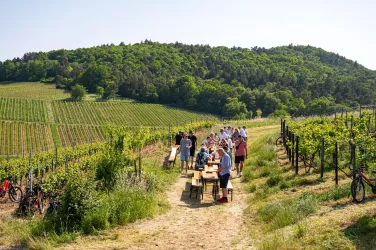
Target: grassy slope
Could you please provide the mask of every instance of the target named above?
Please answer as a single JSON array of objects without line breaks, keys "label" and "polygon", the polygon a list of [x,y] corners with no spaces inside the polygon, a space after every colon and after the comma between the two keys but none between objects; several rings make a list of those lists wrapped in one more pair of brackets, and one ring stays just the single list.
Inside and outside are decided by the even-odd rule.
[{"label": "grassy slope", "polygon": [[319,179],[319,173],[303,174],[305,169],[300,169],[300,173],[297,177],[292,170],[283,149],[276,150],[274,143],[276,136],[265,137],[257,142],[251,153],[251,160],[247,164],[244,180],[248,183],[248,191],[253,193],[248,210],[248,224],[252,238],[260,239],[258,245],[258,249],[373,249],[376,245],[375,234],[376,224],[376,203],[375,196],[368,190],[366,203],[356,204],[351,201],[350,194],[350,180],[343,177],[336,189],[333,179],[334,171],[326,172],[323,180]]}]

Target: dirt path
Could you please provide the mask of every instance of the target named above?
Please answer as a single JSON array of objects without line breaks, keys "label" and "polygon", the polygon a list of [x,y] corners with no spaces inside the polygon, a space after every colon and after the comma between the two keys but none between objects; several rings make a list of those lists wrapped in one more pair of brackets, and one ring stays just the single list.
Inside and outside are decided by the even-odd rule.
[{"label": "dirt path", "polygon": [[[142,220],[122,228],[118,228],[99,236],[92,236],[80,238],[75,244],[67,245],[63,249],[173,249],[254,249],[251,238],[245,227],[243,217],[243,212],[247,207],[248,194],[244,191],[244,184],[240,182],[241,178],[232,178],[232,182],[234,187],[234,201],[227,204],[216,204],[211,194],[211,186],[205,191],[203,201],[194,198],[189,198],[189,192],[191,171],[188,171],[188,176],[183,174],[167,193],[168,200],[172,208],[166,213],[158,216],[151,220]],[[249,129],[249,145],[264,134],[272,130],[276,130],[279,126],[264,127]],[[233,173],[233,177],[237,174]]]}]

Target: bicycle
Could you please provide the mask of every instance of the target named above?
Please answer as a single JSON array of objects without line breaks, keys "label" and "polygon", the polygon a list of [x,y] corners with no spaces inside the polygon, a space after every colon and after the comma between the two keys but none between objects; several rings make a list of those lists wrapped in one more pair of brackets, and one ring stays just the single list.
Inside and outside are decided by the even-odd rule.
[{"label": "bicycle", "polygon": [[275,144],[277,147],[285,144],[283,143],[287,141],[287,136],[283,135],[283,133],[281,133],[281,134],[276,140]]},{"label": "bicycle", "polygon": [[3,198],[5,197],[7,191],[8,193],[9,199],[13,202],[18,202],[19,200],[22,196],[22,191],[18,186],[12,185],[14,184],[10,181],[8,180],[11,178],[5,178],[5,179],[0,187],[0,197]]},{"label": "bicycle", "polygon": [[[364,182],[366,182],[371,188],[373,193],[376,194],[376,178],[371,178],[367,177],[364,173],[364,170],[368,168],[367,164],[364,165],[354,169],[354,176],[353,180],[351,184],[351,193],[354,201],[358,203],[362,202],[364,200],[365,196],[365,187]],[[376,174],[376,170],[372,170],[372,174]]]},{"label": "bicycle", "polygon": [[61,201],[61,197],[60,199],[59,194],[52,194],[54,195],[50,195],[50,198],[49,205],[46,211],[46,215],[48,215],[52,214],[52,213],[60,208],[62,204]]},{"label": "bicycle", "polygon": [[19,206],[19,211],[22,215],[29,216],[32,218],[35,216],[35,211],[39,211],[40,215],[44,213],[44,201],[45,199],[42,188],[40,185],[35,185],[31,191],[29,187],[26,191],[25,194],[26,195],[21,198]]}]

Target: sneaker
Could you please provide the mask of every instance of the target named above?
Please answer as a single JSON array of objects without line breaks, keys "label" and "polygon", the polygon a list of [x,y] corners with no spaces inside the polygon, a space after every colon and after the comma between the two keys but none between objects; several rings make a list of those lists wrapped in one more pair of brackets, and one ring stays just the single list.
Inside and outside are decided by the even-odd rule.
[{"label": "sneaker", "polygon": [[242,172],[241,171],[239,177],[243,176]]},{"label": "sneaker", "polygon": [[228,203],[228,201],[227,197],[221,197],[224,199],[218,201],[221,203]]},{"label": "sneaker", "polygon": [[236,177],[239,178],[240,177],[240,173],[237,173]]}]

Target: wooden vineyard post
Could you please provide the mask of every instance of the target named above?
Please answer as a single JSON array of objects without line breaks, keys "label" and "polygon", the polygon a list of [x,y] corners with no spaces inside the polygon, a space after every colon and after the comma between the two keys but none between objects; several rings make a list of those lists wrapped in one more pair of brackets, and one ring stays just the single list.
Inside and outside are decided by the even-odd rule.
[{"label": "wooden vineyard post", "polygon": [[295,174],[298,175],[298,164],[299,158],[298,160],[299,152],[299,136],[296,136],[295,147],[296,147],[295,152],[296,159],[295,162]]},{"label": "wooden vineyard post", "polygon": [[351,144],[351,161],[353,172],[353,178],[355,178],[355,174],[356,162],[356,146],[355,144]]},{"label": "wooden vineyard post", "polygon": [[65,169],[67,172],[68,168],[68,155],[66,155],[65,160]]},{"label": "wooden vineyard post", "polygon": [[137,175],[138,171],[137,173],[137,167],[136,160],[133,161],[135,172],[136,177]]},{"label": "wooden vineyard post", "polygon": [[283,121],[281,117],[280,121],[281,125],[281,137],[283,134]]},{"label": "wooden vineyard post", "polygon": [[321,140],[320,156],[320,161],[321,165],[320,172],[320,177],[323,178],[324,174],[324,148],[325,142],[323,137]]},{"label": "wooden vineyard post", "polygon": [[289,132],[289,128],[290,127],[286,126],[285,136],[282,138],[284,138],[283,141],[285,148],[287,151],[288,154],[288,148],[286,143],[286,139],[284,139],[288,136]]},{"label": "wooden vineyard post", "polygon": [[33,185],[33,168],[34,167],[30,166],[29,175],[30,189],[30,191],[34,190],[32,189]]},{"label": "wooden vineyard post", "polygon": [[[288,147],[288,151],[289,161],[291,161],[292,155],[292,148],[288,146],[286,147]],[[291,131],[289,131],[288,136],[288,137],[291,142],[291,133],[292,135]]]},{"label": "wooden vineyard post", "polygon": [[138,168],[139,172],[139,181],[141,181],[141,171],[142,167],[141,158],[141,149],[139,149],[139,158],[138,156],[139,164],[139,170]]},{"label": "wooden vineyard post", "polygon": [[291,144],[292,142],[291,147],[291,167],[294,167],[294,161],[295,163],[294,155],[295,157],[294,153],[295,151],[294,147],[295,145],[294,138],[295,140],[294,136],[294,133],[292,133],[291,136]]},{"label": "wooden vineyard post", "polygon": [[336,141],[335,146],[335,150],[334,157],[333,161],[334,159],[335,169],[335,182],[338,187],[338,144]]}]

